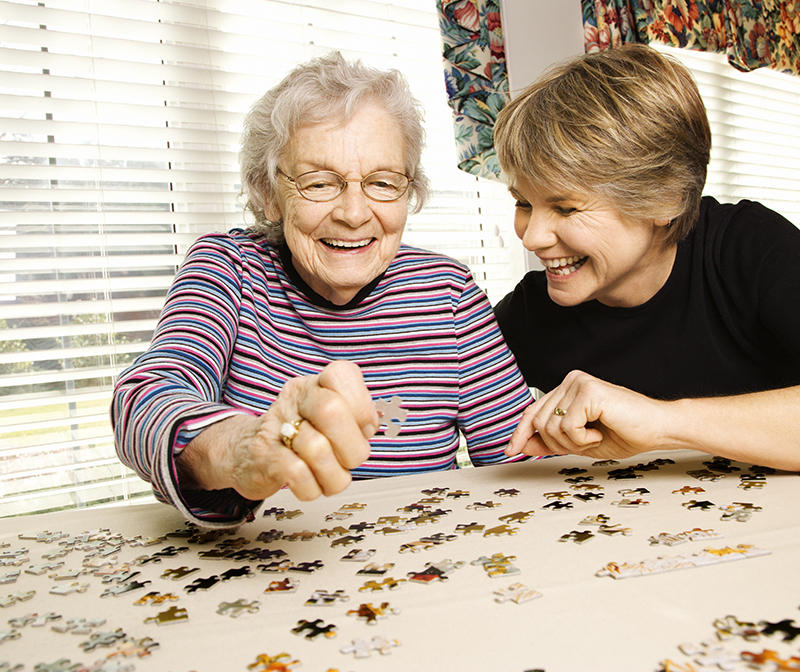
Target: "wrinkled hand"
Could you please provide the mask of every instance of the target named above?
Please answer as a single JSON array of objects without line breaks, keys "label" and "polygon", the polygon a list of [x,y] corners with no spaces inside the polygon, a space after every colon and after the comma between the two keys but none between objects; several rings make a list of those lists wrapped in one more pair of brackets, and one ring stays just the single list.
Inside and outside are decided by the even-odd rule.
[{"label": "wrinkled hand", "polygon": [[[521,453],[534,456],[576,454],[601,459],[620,459],[647,451],[665,447],[659,430],[668,402],[658,401],[613,384],[603,381],[581,371],[571,371],[557,388],[542,397],[526,409],[511,438],[506,454],[512,456]],[[566,412],[563,416],[555,414],[556,407]]]},{"label": "wrinkled hand", "polygon": [[[287,485],[300,500],[307,501],[323,495],[329,496],[343,491],[352,480],[349,470],[362,464],[370,455],[369,441],[379,426],[377,411],[357,365],[344,361],[330,363],[320,374],[290,379],[267,412],[258,417],[239,416],[217,423],[215,433],[202,439],[208,447],[202,463],[193,465],[195,480],[204,488],[232,487],[245,498],[256,500],[265,498]],[[285,446],[280,435],[281,425],[302,419],[290,449]]]}]

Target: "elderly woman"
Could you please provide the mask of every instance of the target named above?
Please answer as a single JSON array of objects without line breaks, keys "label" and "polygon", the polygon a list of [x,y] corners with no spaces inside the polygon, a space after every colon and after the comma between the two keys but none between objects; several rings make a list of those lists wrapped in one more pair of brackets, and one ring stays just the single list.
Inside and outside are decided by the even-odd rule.
[{"label": "elderly woman", "polygon": [[516,204],[515,228],[525,247],[536,254],[545,270],[531,272],[496,307],[498,322],[528,384],[548,393],[527,409],[506,453],[537,455],[575,453],[600,458],[623,457],[654,449],[694,448],[717,456],[800,471],[800,231],[783,217],[753,201],[723,204],[702,195],[712,140],[705,109],[695,84],[681,64],[642,45],[581,56],[545,74],[504,109],[496,126],[496,147]]},{"label": "elderly woman", "polygon": [[423,140],[420,109],[399,72],[382,72],[334,54],[300,66],[259,100],[246,118],[241,155],[242,190],[257,224],[249,229],[202,236],[189,251],[168,295],[151,347],[118,380],[112,407],[119,457],[152,485],[157,497],[175,505],[188,519],[209,526],[230,526],[247,518],[262,500],[287,485],[301,501],[341,492],[353,479],[454,468],[461,431],[476,466],[510,460],[503,451],[524,408],[530,403],[530,394],[499,332],[490,305],[466,267],[449,258],[400,244],[407,214],[422,207],[429,187],[420,165]]}]

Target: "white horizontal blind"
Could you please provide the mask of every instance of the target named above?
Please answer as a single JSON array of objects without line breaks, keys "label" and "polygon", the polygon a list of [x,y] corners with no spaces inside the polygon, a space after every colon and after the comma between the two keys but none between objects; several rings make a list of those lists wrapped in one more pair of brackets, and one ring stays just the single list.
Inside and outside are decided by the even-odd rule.
[{"label": "white horizontal blind", "polygon": [[435,187],[431,204],[408,222],[406,242],[446,252],[468,263],[494,301],[511,288],[510,251],[502,245],[499,228],[511,226],[505,188],[457,171],[451,119],[443,85],[438,24],[433,0],[327,0],[305,1],[253,0],[43,0],[0,0],[0,399],[0,516],[97,504],[147,496],[150,488],[117,462],[107,410],[115,375],[146,348],[167,290],[187,247],[199,233],[242,226],[243,216],[235,198],[238,191],[237,152],[242,116],[253,102],[297,63],[335,48],[380,68],[400,68],[427,109],[428,148],[423,161]]},{"label": "white horizontal blind", "polygon": [[658,49],[676,57],[691,69],[706,106],[712,129],[712,153],[705,193],[723,202],[737,202],[743,199],[755,200],[780,213],[800,227],[800,78],[764,68],[747,73],[740,72],[729,65],[724,55],[720,54],[677,49],[653,44]]}]

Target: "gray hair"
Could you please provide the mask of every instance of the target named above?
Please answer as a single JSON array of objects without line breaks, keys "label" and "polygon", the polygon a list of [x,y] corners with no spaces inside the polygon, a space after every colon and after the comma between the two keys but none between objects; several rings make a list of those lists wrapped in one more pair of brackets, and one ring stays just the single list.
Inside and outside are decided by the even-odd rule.
[{"label": "gray hair", "polygon": [[398,123],[405,141],[405,172],[414,179],[409,188],[409,208],[411,213],[419,212],[428,199],[430,187],[421,165],[421,157],[424,145],[423,107],[412,95],[406,78],[396,69],[384,71],[365,65],[360,60],[348,63],[338,51],[297,66],[254,104],[245,118],[240,151],[241,195],[246,200],[245,207],[255,218],[255,226],[267,234],[269,240],[276,243],[283,241],[283,223],[268,221],[265,211],[277,198],[277,167],[286,147],[299,127],[335,119],[345,124],[366,104],[378,104]]}]

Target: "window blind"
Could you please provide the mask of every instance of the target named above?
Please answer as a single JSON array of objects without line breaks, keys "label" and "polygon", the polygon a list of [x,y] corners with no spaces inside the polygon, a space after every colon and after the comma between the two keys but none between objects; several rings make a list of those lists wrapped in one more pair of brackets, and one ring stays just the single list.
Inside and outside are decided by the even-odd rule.
[{"label": "window blind", "polygon": [[705,193],[723,202],[737,202],[743,199],[755,200],[782,214],[796,225],[800,227],[800,78],[765,68],[746,73],[733,69],[722,54],[683,50],[652,44],[656,48],[677,58],[691,70],[706,105],[712,132],[712,150]]},{"label": "window blind", "polygon": [[236,197],[239,187],[237,156],[242,117],[253,102],[297,63],[335,49],[380,68],[397,68],[408,76],[415,95],[425,105],[428,146],[423,161],[435,188],[430,205],[409,220],[404,241],[447,253],[467,263],[494,301],[512,286],[510,249],[503,245],[500,229],[512,225],[505,188],[457,171],[451,118],[443,83],[436,4],[428,0],[292,0],[44,0],[0,0],[0,186],[0,517],[149,497],[149,487],[117,461],[107,411],[115,376],[147,346],[171,280],[190,243],[201,233],[245,225]]}]

